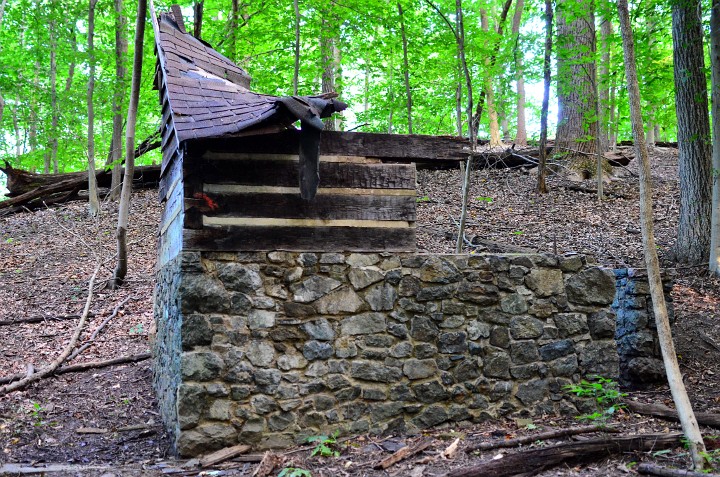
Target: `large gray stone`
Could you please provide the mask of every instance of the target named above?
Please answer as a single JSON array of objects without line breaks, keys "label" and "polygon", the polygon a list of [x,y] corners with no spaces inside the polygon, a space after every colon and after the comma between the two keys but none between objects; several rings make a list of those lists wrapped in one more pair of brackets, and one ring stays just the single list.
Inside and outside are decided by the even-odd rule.
[{"label": "large gray stone", "polygon": [[423,379],[432,376],[439,372],[435,360],[431,359],[420,360],[418,359],[407,359],[403,366],[403,372],[410,380]]},{"label": "large gray stone", "polygon": [[183,457],[191,457],[211,452],[225,447],[229,447],[237,443],[237,432],[232,425],[223,423],[212,423],[210,424],[203,424],[191,430],[180,433],[176,446],[178,454]]},{"label": "large gray stone", "polygon": [[355,290],[360,290],[368,286],[383,280],[385,275],[379,270],[373,267],[367,267],[365,268],[353,268],[348,273],[348,279]]},{"label": "large gray stone", "polygon": [[347,264],[354,268],[364,267],[371,266],[377,264],[380,260],[379,254],[369,253],[350,253],[345,260]]},{"label": "large gray stone", "polygon": [[365,294],[365,299],[370,307],[371,310],[376,311],[385,311],[392,310],[397,302],[398,296],[394,287],[387,283],[383,283],[372,286]]},{"label": "large gray stone", "polygon": [[259,329],[264,329],[271,328],[275,325],[276,313],[272,311],[264,310],[258,310],[256,309],[251,311],[248,315],[248,326],[250,330]]},{"label": "large gray stone", "polygon": [[354,361],[351,365],[350,374],[352,378],[368,381],[391,383],[396,382],[401,379],[402,373],[400,369],[386,366],[374,362],[366,361]]},{"label": "large gray stone", "polygon": [[200,418],[206,406],[207,398],[207,394],[204,386],[200,384],[190,383],[183,383],[178,387],[177,402],[177,416],[180,429],[189,429],[195,426],[200,422]]},{"label": "large gray stone", "polygon": [[589,330],[586,316],[579,313],[560,313],[562,314],[555,314],[554,321],[559,333],[560,338],[564,338],[587,333]]},{"label": "large gray stone", "polygon": [[184,350],[189,350],[196,346],[210,345],[214,334],[206,317],[202,315],[191,315],[183,318],[181,337],[182,335],[182,346]]},{"label": "large gray stone", "polygon": [[603,310],[588,315],[588,324],[591,337],[595,340],[602,339],[611,339],[615,337],[616,323],[615,314],[609,310]]},{"label": "large gray stone", "polygon": [[181,358],[181,370],[183,379],[191,381],[205,381],[214,379],[218,377],[224,368],[223,360],[216,353],[210,352],[184,352]]},{"label": "large gray stone", "polygon": [[450,353],[455,354],[464,353],[468,350],[467,340],[467,336],[465,332],[449,332],[440,334],[438,341],[438,350],[442,353]]},{"label": "large gray stone", "polygon": [[413,421],[417,426],[422,428],[433,427],[443,423],[450,419],[449,415],[446,409],[439,405],[431,405],[421,412]]},{"label": "large gray stone", "polygon": [[449,261],[439,257],[431,256],[424,263],[417,271],[416,274],[422,282],[438,283],[445,284],[455,282],[462,278],[462,274],[455,265]]},{"label": "large gray stone", "polygon": [[528,309],[528,305],[526,300],[521,294],[517,293],[509,294],[501,299],[500,304],[502,310],[507,313],[515,315],[525,313]]},{"label": "large gray stone", "polygon": [[320,359],[328,359],[333,356],[334,351],[332,345],[326,342],[322,342],[314,340],[310,340],[303,347],[303,356],[310,361]]},{"label": "large gray stone", "polygon": [[611,379],[617,379],[619,374],[619,359],[616,346],[614,341],[609,340],[605,341],[593,342],[586,345],[579,353],[580,364],[585,374],[596,374]]},{"label": "large gray stone", "polygon": [[380,313],[370,312],[344,318],[341,324],[341,334],[346,336],[351,335],[359,335],[377,333],[382,332],[386,330],[386,320],[384,315]]},{"label": "large gray stone", "polygon": [[288,371],[292,369],[304,369],[307,365],[307,360],[301,355],[293,353],[285,353],[277,359],[277,364],[278,368],[284,371]]},{"label": "large gray stone", "polygon": [[315,275],[299,283],[293,284],[290,288],[293,293],[293,297],[294,301],[302,303],[308,303],[316,300],[324,296],[331,291],[341,286],[341,282],[332,278]]},{"label": "large gray stone", "polygon": [[308,336],[311,339],[321,341],[331,341],[335,339],[336,334],[328,320],[324,319],[320,319],[315,321],[305,323],[300,327]]},{"label": "large gray stone", "polygon": [[525,283],[529,289],[533,290],[537,296],[544,297],[561,294],[564,290],[563,281],[563,275],[561,270],[553,269],[532,269],[529,274],[525,277]]},{"label": "large gray stone", "polygon": [[411,387],[418,401],[425,403],[430,403],[444,401],[449,398],[449,394],[443,385],[438,381],[432,381],[413,385]]},{"label": "large gray stone", "polygon": [[540,355],[543,361],[550,361],[567,355],[575,352],[574,343],[571,339],[563,340],[549,343],[540,347],[539,350]]},{"label": "large gray stone", "polygon": [[253,410],[257,414],[268,414],[277,410],[278,410],[278,406],[274,399],[268,396],[260,394],[253,396],[250,400],[250,404]]},{"label": "large gray stone", "polygon": [[526,406],[536,403],[547,397],[549,390],[549,382],[545,379],[537,379],[519,384],[516,397]]},{"label": "large gray stone", "polygon": [[510,357],[506,352],[502,351],[493,350],[484,357],[484,373],[486,377],[508,379],[510,378]]},{"label": "large gray stone", "polygon": [[217,269],[218,278],[222,281],[226,288],[230,290],[246,293],[253,293],[262,286],[262,279],[256,271],[241,264],[233,262],[218,264]]},{"label": "large gray stone", "polygon": [[436,339],[439,333],[439,330],[437,326],[428,316],[419,315],[412,318],[411,323],[410,335],[414,339],[419,341],[432,342]]},{"label": "large gray stone", "polygon": [[635,384],[642,383],[640,384],[662,383],[666,382],[666,373],[662,359],[647,357],[637,357],[630,360],[627,365],[626,370],[631,382]]},{"label": "large gray stone", "polygon": [[273,346],[265,342],[259,341],[254,341],[248,346],[247,353],[247,358],[254,366],[263,367],[269,367],[275,358],[275,351]]},{"label": "large gray stone", "polygon": [[539,356],[536,342],[531,340],[525,340],[521,341],[516,341],[511,343],[510,348],[511,359],[514,364],[528,364],[539,360],[540,356]]},{"label": "large gray stone", "polygon": [[565,283],[568,300],[573,303],[584,305],[608,305],[612,303],[614,299],[616,290],[615,283],[615,278],[612,270],[593,267],[582,271],[569,277]]},{"label": "large gray stone", "polygon": [[224,313],[230,308],[230,295],[219,280],[215,279],[204,273],[200,274],[190,273],[185,273],[182,277],[179,293],[181,297],[182,311],[187,314],[195,312],[203,313],[214,312]]},{"label": "large gray stone", "polygon": [[357,293],[348,287],[342,287],[317,300],[314,304],[317,313],[331,315],[345,313],[355,313],[367,308],[363,300],[359,297]]},{"label": "large gray stone", "polygon": [[544,322],[529,316],[524,316],[512,318],[510,325],[510,333],[514,339],[533,339],[542,336],[544,329]]},{"label": "large gray stone", "polygon": [[467,328],[468,338],[471,340],[477,340],[481,338],[488,338],[490,335],[490,327],[487,323],[478,321],[477,320],[473,320],[468,323]]}]

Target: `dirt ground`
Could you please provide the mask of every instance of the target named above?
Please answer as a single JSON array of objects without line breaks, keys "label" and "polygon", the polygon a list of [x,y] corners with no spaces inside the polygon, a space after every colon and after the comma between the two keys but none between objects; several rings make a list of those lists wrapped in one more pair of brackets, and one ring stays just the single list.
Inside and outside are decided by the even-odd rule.
[{"label": "dirt ground", "polygon": [[[68,364],[84,363],[149,353],[153,325],[152,304],[154,281],[156,232],[160,210],[156,191],[143,191],[134,196],[129,233],[130,263],[127,285],[115,291],[103,287],[114,268],[116,205],[106,203],[99,219],[88,218],[85,203],[77,202],[55,208],[0,218],[0,378],[27,371],[29,366],[38,369],[56,359],[69,340],[88,297],[88,282],[97,263],[101,265],[90,307],[90,316],[80,341],[91,345]],[[24,390],[0,397],[0,475],[16,475],[33,470],[51,475],[253,475],[258,466],[258,455],[232,460],[203,473],[191,463],[175,461],[169,453],[168,440],[160,422],[151,385],[150,360],[59,375],[34,384]],[[551,253],[577,252],[596,256],[599,264],[612,267],[643,267],[638,218],[638,189],[633,162],[627,169],[615,169],[616,176],[606,187],[607,199],[599,203],[594,194],[571,189],[557,177],[550,180],[551,194],[535,194],[535,170],[482,170],[472,173],[467,239],[478,238]],[[274,476],[287,467],[305,468],[315,476],[435,476],[514,452],[517,448],[466,454],[465,450],[476,443],[533,434],[579,424],[573,417],[543,416],[529,422],[510,419],[484,423],[468,428],[443,427],[419,436],[355,436],[337,443],[338,457],[310,457],[314,444],[278,452]],[[688,390],[696,411],[720,412],[720,283],[700,267],[676,268],[677,278],[673,293],[676,321],[674,328],[676,346]],[[459,171],[418,171],[418,251],[453,252],[456,229],[453,217],[459,216]],[[679,201],[676,150],[657,148],[652,153],[657,244],[664,266],[671,267]],[[680,446],[669,451],[624,454],[588,465],[564,466],[543,471],[540,476],[597,476],[634,474],[638,461],[685,469],[689,464],[688,452]],[[678,431],[679,425],[620,410],[608,424],[625,434]],[[372,467],[404,445],[412,445],[425,438],[431,443],[424,451],[383,471]],[[648,389],[628,391],[626,400],[673,405],[665,385]],[[716,448],[718,429],[703,428],[710,448]],[[443,458],[442,453],[459,437],[459,450],[450,458]],[[532,448],[570,440],[566,438],[525,445]],[[90,336],[111,315],[108,324],[90,341]],[[28,318],[41,318],[35,323],[18,322]],[[720,451],[711,455],[720,461]]]}]

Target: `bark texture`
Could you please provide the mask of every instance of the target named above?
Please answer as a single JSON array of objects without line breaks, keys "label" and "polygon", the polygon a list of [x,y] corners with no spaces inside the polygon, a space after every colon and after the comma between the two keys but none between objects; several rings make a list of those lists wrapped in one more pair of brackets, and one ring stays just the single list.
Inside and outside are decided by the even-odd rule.
[{"label": "bark texture", "polygon": [[122,109],[124,96],[126,92],[125,81],[126,76],[125,57],[127,53],[127,41],[125,35],[125,29],[126,19],[123,13],[123,0],[115,0],[115,13],[116,17],[115,30],[115,67],[116,77],[115,88],[113,96],[113,127],[110,160],[112,165],[112,178],[109,196],[111,200],[118,200],[120,196],[121,176],[121,162],[123,147],[123,140],[122,136],[123,124]]},{"label": "bark texture", "polygon": [[552,35],[553,11],[552,0],[545,0],[545,40],[543,70],[544,78],[544,82],[543,97],[541,113],[541,124],[539,148],[538,171],[538,182],[537,191],[540,193],[547,193],[546,177],[547,169],[547,138],[548,120],[549,98],[551,74]]},{"label": "bark texture", "polygon": [[512,32],[513,36],[516,40],[516,46],[514,50],[515,57],[517,105],[517,127],[516,131],[515,144],[522,146],[527,146],[527,140],[525,102],[524,71],[523,70],[523,51],[519,46],[520,41],[519,32],[524,5],[524,0],[517,0],[512,23]]},{"label": "bark texture", "polygon": [[399,2],[397,4],[400,22],[403,51],[403,55],[404,77],[406,93],[406,101],[408,121],[408,134],[413,134],[412,127],[412,94],[410,85],[408,53],[408,45],[402,6]]},{"label": "bark texture", "polygon": [[595,161],[593,156],[597,151],[595,139],[599,135],[596,108],[597,97],[595,81],[596,75],[595,54],[596,50],[594,0],[559,0],[556,4],[557,38],[558,124],[556,136],[556,154],[567,154],[562,158],[568,162],[569,167],[587,179],[595,174]]},{"label": "bark texture", "polygon": [[701,4],[699,0],[675,0],[672,9],[672,24],[674,71],[678,133],[680,197],[680,213],[675,251],[678,262],[696,264],[707,261],[710,244],[711,192],[711,138],[709,124],[706,80],[705,73],[701,11]]},{"label": "bark texture", "polygon": [[[492,71],[495,62],[489,58],[485,58],[485,65],[487,69],[484,80],[484,90],[488,112],[489,122],[490,147],[501,146],[500,134],[497,109],[495,103],[493,84],[492,80],[494,76]],[[484,32],[489,32],[489,22],[487,12],[481,9],[481,27]],[[488,49],[491,47],[487,45]]]},{"label": "bark texture", "polygon": [[618,7],[624,54],[627,84],[630,103],[632,125],[636,154],[640,162],[639,172],[640,178],[640,222],[642,234],[644,254],[658,337],[669,386],[695,467],[700,471],[704,465],[704,459],[701,454],[705,452],[705,447],[681,374],[673,341],[664,294],[653,228],[652,191],[650,165],[643,127],[639,86],[637,77],[633,38],[627,4],[627,0],[619,0]]},{"label": "bark texture", "polygon": [[95,173],[95,152],[94,129],[94,114],[93,99],[95,84],[95,63],[94,40],[95,14],[95,8],[97,0],[89,0],[88,15],[88,51],[89,75],[87,87],[88,134],[88,180],[89,202],[89,212],[91,216],[96,216],[100,211],[100,205],[98,197],[97,183]]},{"label": "bark texture", "polygon": [[720,177],[719,173],[720,169],[720,0],[713,0],[710,21],[710,37],[712,80],[712,116],[713,120],[712,171],[712,208],[710,253],[709,268],[711,272],[720,275]]}]

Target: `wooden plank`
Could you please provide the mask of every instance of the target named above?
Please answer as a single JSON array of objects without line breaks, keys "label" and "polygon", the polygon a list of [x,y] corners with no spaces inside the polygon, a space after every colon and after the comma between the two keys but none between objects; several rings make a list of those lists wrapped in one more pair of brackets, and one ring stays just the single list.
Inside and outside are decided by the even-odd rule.
[{"label": "wooden plank", "polygon": [[[319,162],[321,184],[325,186],[344,188],[401,189],[415,189],[415,165],[397,164],[362,164]],[[203,182],[217,184],[229,184],[279,186],[297,186],[299,182],[299,170],[296,164],[286,161],[260,160],[243,160],[241,161],[210,161],[203,165]]]},{"label": "wooden plank", "polygon": [[[464,138],[441,136],[405,135],[349,132],[325,131],[322,133],[320,150],[321,154],[359,156],[371,157],[404,162],[447,160],[459,161],[466,160],[470,150],[469,141]],[[206,151],[222,152],[237,151],[252,153],[285,154],[297,154],[299,146],[299,130],[287,130],[276,134],[221,138],[195,141],[193,145],[194,157],[199,157]]]},{"label": "wooden plank", "polygon": [[[416,199],[414,195],[395,196],[351,195],[341,195],[319,194],[311,201],[302,200],[297,193],[287,194],[268,194],[246,193],[238,194],[207,195],[218,205],[216,210],[207,209],[204,214],[211,217],[256,217],[330,219],[393,220],[416,221]],[[186,209],[196,204],[197,199],[186,199]],[[193,201],[191,205],[188,201]]]},{"label": "wooden plank", "polygon": [[416,251],[415,228],[365,228],[343,227],[209,227],[199,230],[183,229],[183,249],[205,251],[259,251],[278,250],[301,251],[386,251],[391,252]]},{"label": "wooden plank", "polygon": [[[290,161],[299,162],[299,158],[298,154],[269,154],[253,153],[231,152],[222,152],[208,151],[203,154],[202,158],[208,160],[267,160]],[[320,162],[348,162],[364,164],[370,164],[381,163],[380,159],[361,156],[331,155],[320,155]]]},{"label": "wooden plank", "polygon": [[319,219],[287,218],[276,218],[268,217],[258,218],[236,217],[210,217],[203,215],[203,226],[227,226],[258,227],[334,227],[353,228],[410,228],[414,226],[407,221],[393,220],[388,220],[384,221],[374,220],[334,219],[328,220]]},{"label": "wooden plank", "polygon": [[207,467],[212,466],[246,453],[251,449],[251,446],[242,444],[222,449],[200,458],[200,467]]},{"label": "wooden plank", "polygon": [[[299,187],[256,186],[228,184],[203,184],[203,190],[205,193],[224,194],[231,194],[235,193],[240,194],[294,194],[299,196]],[[316,196],[329,195],[354,195],[387,196],[409,196],[416,197],[417,192],[413,189],[371,189],[349,188],[320,187]]]}]

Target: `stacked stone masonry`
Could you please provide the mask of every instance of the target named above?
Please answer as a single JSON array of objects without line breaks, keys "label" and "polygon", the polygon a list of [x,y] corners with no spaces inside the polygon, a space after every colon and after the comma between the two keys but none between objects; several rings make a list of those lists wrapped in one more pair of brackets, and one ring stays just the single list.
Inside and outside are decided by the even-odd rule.
[{"label": "stacked stone masonry", "polygon": [[[620,362],[620,381],[622,385],[635,387],[653,383],[666,382],[666,375],[659,344],[647,274],[645,270],[627,268],[615,270],[617,291],[612,307],[616,314],[616,339]],[[673,284],[673,276],[666,270],[662,276],[665,296],[665,301],[671,324],[674,320],[671,292]]]},{"label": "stacked stone masonry", "polygon": [[287,447],[309,436],[337,431],[343,434],[413,433],[420,429],[447,424],[455,426],[509,415],[578,414],[577,403],[562,387],[592,374],[618,379],[615,315],[610,307],[616,291],[614,272],[593,266],[583,256],[523,255],[433,255],[370,253],[220,253],[183,251],[159,271],[155,311],[157,323],[155,382],[163,419],[174,437],[177,453],[188,457],[238,443],[248,443],[257,448]]}]

